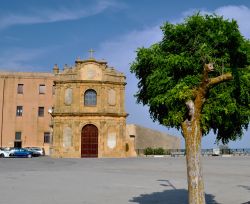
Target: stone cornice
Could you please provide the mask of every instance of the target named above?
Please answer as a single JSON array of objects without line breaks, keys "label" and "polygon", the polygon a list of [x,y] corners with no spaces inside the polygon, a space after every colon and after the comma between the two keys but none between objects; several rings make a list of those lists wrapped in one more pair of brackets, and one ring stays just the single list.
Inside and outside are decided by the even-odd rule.
[{"label": "stone cornice", "polygon": [[130,114],[126,113],[109,113],[101,112],[97,113],[89,112],[55,112],[51,114],[54,118],[55,117],[61,116],[59,117],[70,116],[74,117],[83,116],[97,116],[102,117],[100,116],[113,117],[126,117]]},{"label": "stone cornice", "polygon": [[0,74],[0,78],[44,78],[55,79],[55,75],[51,73],[43,72],[2,72],[1,70]]},{"label": "stone cornice", "polygon": [[90,80],[55,80],[54,83],[57,84],[64,84],[75,83],[94,84],[112,84],[121,85],[125,85],[128,83],[124,82],[121,82],[107,81]]},{"label": "stone cornice", "polygon": [[97,60],[93,58],[91,58],[84,60],[78,59],[74,62],[77,64],[92,63],[90,62],[94,63],[93,62],[98,64],[107,65],[107,62],[105,61]]}]

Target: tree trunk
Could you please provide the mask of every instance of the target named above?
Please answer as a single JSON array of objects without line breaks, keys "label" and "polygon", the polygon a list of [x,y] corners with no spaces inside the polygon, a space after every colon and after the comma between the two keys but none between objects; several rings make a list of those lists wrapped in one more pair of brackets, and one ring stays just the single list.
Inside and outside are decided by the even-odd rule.
[{"label": "tree trunk", "polygon": [[204,69],[202,82],[197,90],[194,102],[191,99],[186,102],[189,112],[187,119],[182,123],[182,128],[183,134],[185,138],[186,150],[187,174],[188,185],[189,199],[189,204],[205,204],[205,200],[204,185],[202,168],[201,159],[201,144],[202,132],[200,124],[201,114],[203,104],[205,100],[205,97],[209,89],[214,86],[225,81],[232,79],[232,73],[227,73],[213,78],[209,78],[208,73],[214,70],[213,64],[209,63],[204,65]]},{"label": "tree trunk", "polygon": [[191,124],[191,122],[187,122],[187,127],[185,131],[186,156],[187,168],[187,173],[189,200],[189,204],[205,204],[204,186],[201,159],[201,139],[202,135],[199,123],[199,121],[193,120]]}]

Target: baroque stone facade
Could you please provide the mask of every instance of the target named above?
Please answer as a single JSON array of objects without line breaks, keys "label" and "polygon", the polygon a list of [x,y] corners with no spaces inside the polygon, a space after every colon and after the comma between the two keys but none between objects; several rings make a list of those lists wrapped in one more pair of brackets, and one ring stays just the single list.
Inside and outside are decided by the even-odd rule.
[{"label": "baroque stone facade", "polygon": [[162,147],[168,149],[180,149],[180,139],[166,134],[136,125],[126,125],[126,120],[127,114],[125,110],[125,76],[121,73],[108,66],[106,62],[96,60],[92,58],[86,60],[76,60],[74,67],[65,66],[61,72],[56,64],[52,73],[20,72],[0,72],[0,147],[25,147],[36,146],[44,148],[46,155],[50,155],[57,158],[62,157],[77,158],[86,157],[127,157],[136,156],[139,151],[148,147]]},{"label": "baroque stone facade", "polygon": [[126,120],[127,114],[124,107],[125,81],[125,76],[121,73],[108,66],[107,62],[95,60],[91,58],[87,60],[75,60],[75,67],[65,67],[61,73],[56,65],[54,68],[55,78],[55,103],[53,113],[53,140],[51,149],[53,157],[73,157],[77,158],[82,157],[124,157],[132,153],[129,151],[130,139],[126,135]]}]

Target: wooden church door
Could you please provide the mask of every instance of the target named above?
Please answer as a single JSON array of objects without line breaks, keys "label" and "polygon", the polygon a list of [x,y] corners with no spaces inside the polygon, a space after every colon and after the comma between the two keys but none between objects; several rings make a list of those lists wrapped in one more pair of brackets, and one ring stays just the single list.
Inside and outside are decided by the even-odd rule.
[{"label": "wooden church door", "polygon": [[82,129],[81,136],[81,156],[82,158],[89,157],[98,157],[98,131],[97,127],[91,124],[87,124],[89,125],[85,125]]}]

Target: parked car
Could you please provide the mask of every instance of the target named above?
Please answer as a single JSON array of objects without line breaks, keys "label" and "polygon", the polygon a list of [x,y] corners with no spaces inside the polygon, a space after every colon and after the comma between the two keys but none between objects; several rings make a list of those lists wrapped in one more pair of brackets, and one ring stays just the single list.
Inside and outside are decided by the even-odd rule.
[{"label": "parked car", "polygon": [[26,149],[28,149],[30,151],[34,152],[36,155],[38,152],[39,156],[44,156],[45,155],[45,151],[44,148],[38,147],[26,147]]},{"label": "parked car", "polygon": [[9,156],[12,157],[24,157],[31,158],[33,156],[33,152],[28,150],[24,148],[14,148],[10,150],[10,152]]},{"label": "parked car", "polygon": [[220,149],[218,148],[213,148],[213,152],[212,156],[219,156],[220,154]]},{"label": "parked car", "polygon": [[0,148],[0,156],[1,158],[5,157],[9,157],[10,151],[10,149],[8,148]]}]

